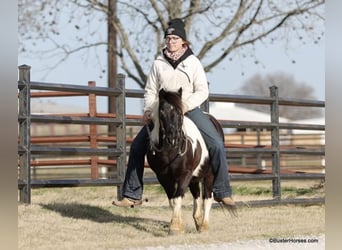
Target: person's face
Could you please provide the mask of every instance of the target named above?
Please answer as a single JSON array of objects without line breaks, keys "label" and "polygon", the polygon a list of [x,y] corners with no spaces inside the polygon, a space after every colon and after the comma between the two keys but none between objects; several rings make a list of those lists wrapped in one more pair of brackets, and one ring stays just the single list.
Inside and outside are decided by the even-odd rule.
[{"label": "person's face", "polygon": [[168,51],[172,52],[176,52],[180,50],[181,49],[183,45],[183,41],[182,38],[176,35],[167,35],[165,39],[166,44]]}]

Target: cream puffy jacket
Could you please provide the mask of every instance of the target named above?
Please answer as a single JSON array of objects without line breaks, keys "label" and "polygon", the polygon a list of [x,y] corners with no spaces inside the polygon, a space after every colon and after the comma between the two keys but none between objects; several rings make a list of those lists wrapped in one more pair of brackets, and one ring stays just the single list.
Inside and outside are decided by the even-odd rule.
[{"label": "cream puffy jacket", "polygon": [[159,55],[154,62],[152,66],[151,71],[147,79],[144,96],[144,111],[152,111],[155,103],[158,101],[158,96],[159,90],[163,88],[167,91],[177,91],[182,87],[182,98],[184,109],[184,113],[193,109],[199,106],[208,98],[209,94],[207,79],[202,65],[197,57],[193,55],[189,55],[186,59],[179,63],[176,69],[165,59],[163,55]]}]

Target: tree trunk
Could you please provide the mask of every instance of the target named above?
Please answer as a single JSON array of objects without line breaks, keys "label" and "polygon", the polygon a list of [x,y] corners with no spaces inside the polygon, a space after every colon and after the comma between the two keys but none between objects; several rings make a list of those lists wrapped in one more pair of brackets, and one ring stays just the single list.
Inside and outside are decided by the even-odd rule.
[{"label": "tree trunk", "polygon": [[[114,20],[114,16],[116,13],[116,0],[109,0],[108,3],[108,87],[115,88],[116,86],[117,63],[116,56],[117,47],[116,38],[116,30],[113,24]],[[111,113],[116,113],[115,101],[115,97],[111,96],[109,97],[108,98],[108,112]],[[115,131],[115,126],[113,125],[109,125],[108,131],[110,135],[114,135]]]}]

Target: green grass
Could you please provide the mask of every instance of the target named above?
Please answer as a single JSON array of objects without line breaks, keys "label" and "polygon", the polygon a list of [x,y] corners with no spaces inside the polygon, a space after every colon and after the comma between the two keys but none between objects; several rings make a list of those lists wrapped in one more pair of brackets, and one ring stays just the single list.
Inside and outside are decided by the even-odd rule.
[{"label": "green grass", "polygon": [[267,195],[272,193],[272,190],[268,188],[262,187],[252,187],[244,186],[240,186],[238,187],[233,187],[233,193],[236,195]]},{"label": "green grass", "polygon": [[[272,195],[272,188],[270,187],[261,187],[255,186],[257,187],[246,186],[242,186],[234,187],[233,185],[233,191],[234,195],[239,195],[243,196],[250,195]],[[293,196],[293,197],[306,195],[309,196],[315,195],[321,192],[319,191],[321,190],[312,187],[302,188],[304,187],[299,188],[294,186],[284,186],[286,187],[281,187],[281,194],[285,196]]]},{"label": "green grass", "polygon": [[[301,196],[306,196],[310,197],[324,193],[324,187],[320,185],[317,181],[312,181],[310,182],[282,182],[281,188],[281,192],[282,196],[295,198]],[[232,185],[233,196],[259,196],[272,197],[272,185],[270,182],[258,181],[260,182],[254,181],[256,182],[241,182],[239,183],[233,182]],[[144,185],[144,192],[151,192],[157,195],[160,194],[165,194],[164,190],[161,185],[156,184],[154,185]]]},{"label": "green grass", "polygon": [[165,192],[162,186],[158,184],[154,185],[145,185],[144,187],[144,191],[153,191],[157,193],[161,193],[159,194],[165,193]]}]

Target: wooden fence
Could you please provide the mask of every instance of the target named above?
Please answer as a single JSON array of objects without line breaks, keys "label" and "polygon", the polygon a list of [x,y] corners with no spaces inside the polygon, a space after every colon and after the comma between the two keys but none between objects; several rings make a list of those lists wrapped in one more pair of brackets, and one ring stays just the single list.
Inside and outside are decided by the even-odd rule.
[{"label": "wooden fence", "polygon": [[[121,197],[121,189],[125,172],[127,156],[127,149],[132,138],[126,136],[127,127],[141,126],[140,116],[127,115],[125,111],[125,98],[143,98],[143,90],[125,90],[125,76],[121,74],[117,75],[117,88],[96,87],[94,82],[89,82],[87,86],[37,82],[30,80],[30,67],[26,65],[19,66],[18,95],[19,100],[18,119],[19,136],[18,141],[18,178],[19,198],[20,202],[31,203],[31,188],[48,187],[103,186],[118,186],[117,196]],[[325,156],[324,145],[313,147],[285,147],[280,144],[280,131],[297,129],[326,131],[324,125],[309,124],[279,123],[279,105],[325,108],[325,102],[321,101],[301,100],[285,98],[279,98],[277,88],[273,86],[270,89],[270,97],[242,96],[218,94],[211,94],[208,101],[202,108],[208,109],[210,102],[227,102],[270,105],[270,122],[255,122],[220,120],[221,125],[225,128],[245,128],[258,130],[265,129],[270,132],[270,146],[229,144],[225,145],[230,156],[238,155],[265,156],[270,160],[270,170],[257,169],[257,171],[246,171],[246,168],[230,167],[232,181],[267,180],[272,181],[272,187],[273,199],[264,201],[251,201],[251,204],[292,203],[323,203],[325,198],[305,199],[282,199],[281,192],[281,180],[308,179],[325,179],[325,173],[310,173],[291,171],[281,168],[281,155],[289,156],[293,155],[304,156]],[[89,114],[32,114],[30,108],[31,98],[52,97],[58,96],[89,96]],[[32,178],[32,171],[35,166],[43,166],[47,166],[86,165],[90,166],[90,174],[89,178],[59,179],[42,179]],[[89,126],[89,134],[81,136],[59,136],[31,137],[32,124],[76,124]],[[116,104],[116,114],[100,114],[96,112],[96,96],[114,96]],[[115,168],[115,176],[110,178],[99,178],[99,164]],[[100,137],[97,133],[97,126],[112,126],[115,125],[115,135],[106,133]],[[143,183],[148,184],[158,183],[155,177],[146,178]],[[62,157],[86,157],[81,159],[66,159]],[[51,156],[53,160],[45,160]],[[40,90],[35,92],[30,90]]]}]

